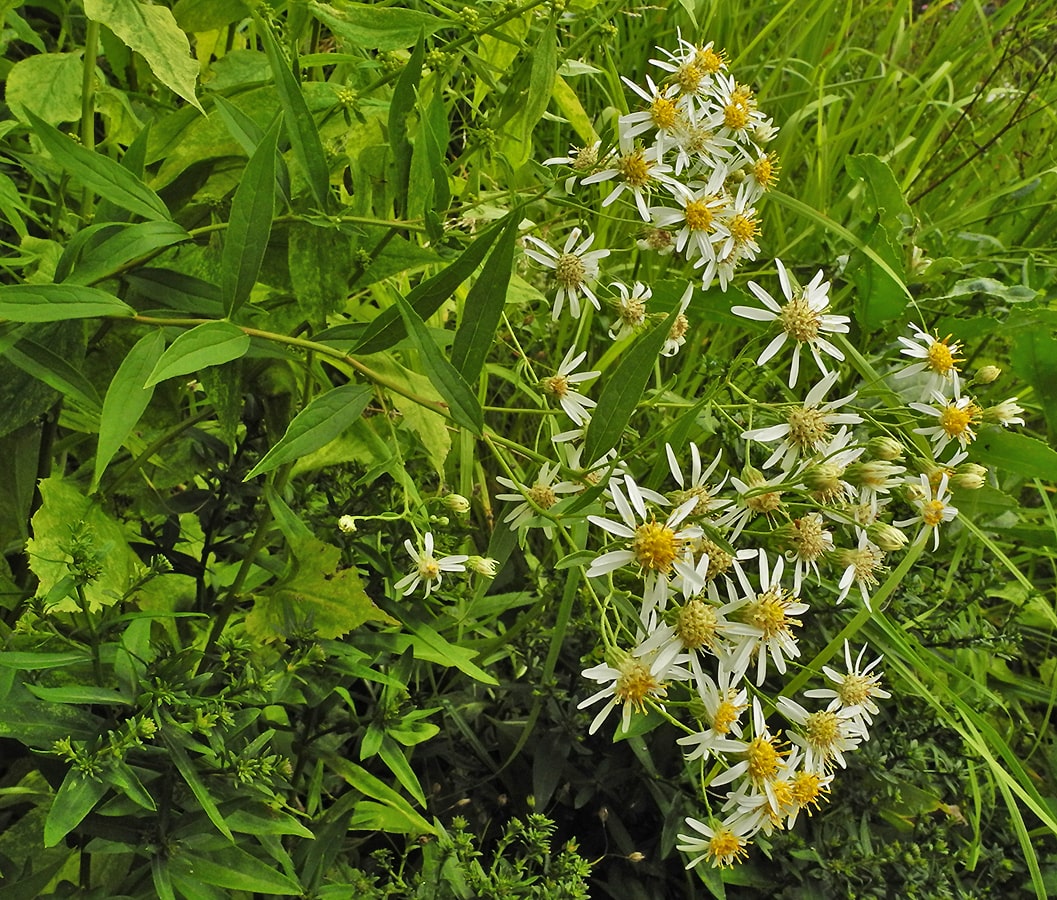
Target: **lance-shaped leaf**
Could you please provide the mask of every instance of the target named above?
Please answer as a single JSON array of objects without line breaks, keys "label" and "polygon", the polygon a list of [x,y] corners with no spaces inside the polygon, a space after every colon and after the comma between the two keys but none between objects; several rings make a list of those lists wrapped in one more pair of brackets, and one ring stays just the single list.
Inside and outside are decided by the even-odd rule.
[{"label": "lance-shaped leaf", "polygon": [[366,49],[387,51],[404,49],[415,43],[421,34],[430,35],[445,24],[443,17],[418,11],[374,4],[343,2],[338,8],[326,3],[310,2],[309,6],[314,16],[324,23],[334,34],[354,45]]},{"label": "lance-shaped leaf", "polygon": [[248,299],[258,276],[268,245],[275,209],[275,180],[276,150],[281,120],[277,120],[262,139],[248,163],[232,203],[231,214],[221,257],[221,288],[228,316],[233,315]]},{"label": "lance-shaped leaf", "polygon": [[410,340],[422,357],[426,375],[448,404],[452,417],[456,423],[479,436],[483,429],[483,413],[474,393],[455,367],[445,357],[424,322],[406,300],[398,295],[397,304],[406,326]]},{"label": "lance-shaped leaf", "polygon": [[250,347],[250,339],[242,330],[228,322],[219,321],[202,324],[180,335],[164,352],[142,386],[147,389],[166,379],[196,372],[201,369],[225,363],[242,357]]},{"label": "lance-shaped leaf", "polygon": [[135,313],[133,309],[109,293],[91,287],[65,284],[35,285],[16,285],[0,286],[0,318],[20,322],[51,322],[105,316],[130,316]]},{"label": "lance-shaped leaf", "polygon": [[349,383],[333,389],[317,397],[293,419],[282,438],[268,452],[247,475],[245,480],[272,470],[285,463],[309,454],[334,440],[359,418],[373,394],[373,387]]},{"label": "lance-shaped leaf", "polygon": [[407,119],[414,110],[417,97],[417,91],[424,59],[424,36],[418,42],[410,58],[400,74],[394,89],[389,108],[388,127],[389,139],[395,173],[392,187],[397,216],[408,215],[409,188],[412,158],[412,147],[408,137]]},{"label": "lance-shaped leaf", "polygon": [[75,399],[85,410],[94,413],[99,410],[100,404],[97,392],[89,379],[69,362],[42,345],[28,339],[24,339],[16,345],[7,349],[3,356],[24,371],[68,397]]},{"label": "lance-shaped leaf", "polygon": [[131,172],[116,161],[87,149],[27,110],[26,114],[42,144],[56,162],[82,184],[112,203],[148,219],[171,219],[170,213],[159,196]]},{"label": "lance-shaped leaf", "polygon": [[186,34],[180,29],[170,9],[141,0],[84,0],[85,13],[89,18],[106,26],[131,49],[141,54],[147,62],[155,76],[175,93],[204,113],[194,91],[200,64],[192,57]]},{"label": "lance-shaped leaf", "polygon": [[643,393],[650,375],[679,312],[678,307],[665,319],[640,337],[623,356],[613,371],[607,374],[595,409],[585,435],[583,459],[595,461],[615,446],[620,439]]},{"label": "lance-shaped leaf", "polygon": [[74,263],[73,270],[63,279],[64,283],[79,284],[93,284],[113,275],[126,264],[155,251],[189,239],[189,234],[180,226],[168,220],[143,222],[118,226],[112,234],[86,252]]},{"label": "lance-shaped leaf", "polygon": [[78,770],[72,768],[68,772],[53,801],[44,826],[44,847],[53,847],[71,831],[78,826],[96,805],[110,787],[107,783],[81,774]]},{"label": "lance-shaped leaf", "polygon": [[507,215],[507,224],[481,272],[466,297],[461,323],[453,342],[451,354],[452,363],[467,382],[474,383],[479,376],[502,316],[512,269],[514,247],[520,215],[515,212]]},{"label": "lance-shaped leaf", "polygon": [[150,401],[154,391],[154,387],[143,387],[161,357],[165,344],[163,333],[158,329],[143,337],[130,351],[120,365],[109,386],[103,403],[92,485],[92,491],[96,489],[105,470],[115,454],[135,427]]}]

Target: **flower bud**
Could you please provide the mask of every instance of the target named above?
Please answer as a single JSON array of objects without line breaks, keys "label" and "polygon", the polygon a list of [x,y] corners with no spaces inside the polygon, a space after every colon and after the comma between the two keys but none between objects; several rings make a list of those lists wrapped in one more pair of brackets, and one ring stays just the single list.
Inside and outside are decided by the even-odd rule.
[{"label": "flower bud", "polygon": [[1006,427],[1012,424],[1024,425],[1023,413],[1024,409],[1017,403],[1017,396],[1006,400],[992,407],[984,409],[982,416],[983,421],[996,423]]},{"label": "flower bud", "polygon": [[443,499],[444,503],[450,511],[459,515],[463,515],[470,511],[470,501],[465,497],[459,494],[453,493],[446,495]]},{"label": "flower bud", "polygon": [[972,490],[982,488],[986,482],[986,478],[988,470],[983,466],[973,463],[965,463],[957,468],[955,473],[950,479],[950,485],[963,489]]},{"label": "flower bud", "polygon": [[843,467],[830,463],[822,463],[808,469],[804,474],[804,483],[811,491],[829,496],[841,492],[841,479],[844,473]]},{"label": "flower bud", "polygon": [[999,367],[992,365],[986,365],[977,370],[974,377],[975,383],[983,385],[993,383],[1000,375],[1002,371]]},{"label": "flower bud", "polygon": [[470,556],[467,560],[466,565],[468,569],[486,577],[492,578],[497,574],[499,563],[495,559],[477,556]]},{"label": "flower bud", "polygon": [[877,547],[886,552],[892,552],[900,550],[908,543],[908,539],[904,532],[890,524],[878,522],[868,528],[869,537]]},{"label": "flower bud", "polygon": [[866,487],[876,490],[884,490],[893,486],[893,479],[906,471],[905,467],[893,465],[889,462],[879,459],[875,459],[864,462],[857,462],[848,466],[845,472],[845,479],[856,487]]},{"label": "flower bud", "polygon": [[341,532],[346,534],[355,532],[357,530],[354,517],[350,515],[342,515],[338,521],[338,527]]},{"label": "flower bud", "polygon": [[867,442],[867,453],[872,457],[879,460],[892,461],[902,458],[904,453],[903,446],[896,440],[888,436],[879,436],[871,439]]}]

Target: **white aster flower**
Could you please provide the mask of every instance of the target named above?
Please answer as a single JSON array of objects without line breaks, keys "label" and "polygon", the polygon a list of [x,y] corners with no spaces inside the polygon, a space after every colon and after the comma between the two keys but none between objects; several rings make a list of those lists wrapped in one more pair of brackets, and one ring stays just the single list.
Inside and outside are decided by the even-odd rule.
[{"label": "white aster flower", "polygon": [[844,753],[856,748],[862,739],[857,723],[859,710],[855,707],[809,712],[798,703],[786,697],[778,697],[777,708],[787,719],[799,726],[801,730],[789,732],[790,740],[802,748],[805,755],[804,765],[809,771],[826,772],[835,763],[846,769]]},{"label": "white aster flower", "polygon": [[854,549],[845,549],[838,552],[837,559],[844,568],[839,584],[838,603],[842,602],[848,595],[853,585],[858,585],[865,606],[871,610],[871,590],[879,584],[877,575],[885,569],[884,563],[885,553],[870,540],[867,529],[863,526],[859,531],[858,547]]},{"label": "white aster flower", "polygon": [[823,666],[823,673],[835,686],[805,691],[805,697],[830,700],[829,710],[855,708],[865,727],[872,723],[873,717],[880,712],[875,699],[888,699],[892,695],[881,687],[882,673],[872,671],[883,659],[879,656],[867,665],[862,665],[867,646],[862,646],[853,664],[849,643],[844,641],[845,671],[841,672],[828,666]]},{"label": "white aster flower", "polygon": [[432,533],[428,532],[423,537],[423,549],[417,549],[410,540],[404,540],[404,546],[414,562],[414,567],[410,573],[395,583],[394,588],[406,596],[416,590],[420,583],[425,585],[425,596],[429,596],[432,589],[440,586],[443,572],[464,572],[468,555],[449,555],[438,559],[434,557],[434,539]]},{"label": "white aster flower", "polygon": [[715,254],[716,259],[736,259],[738,263],[745,260],[754,261],[760,250],[757,240],[760,234],[760,221],[754,205],[756,199],[753,185],[745,181],[739,188],[732,203],[723,210],[720,224],[726,232],[726,237]]},{"label": "white aster flower", "polygon": [[779,323],[782,330],[768,345],[757,359],[757,365],[764,365],[780,350],[787,340],[793,340],[795,344],[789,382],[790,387],[795,386],[799,374],[800,354],[805,343],[823,375],[829,373],[820,352],[842,362],[844,354],[825,338],[825,334],[848,333],[850,318],[824,313],[829,305],[829,283],[824,281],[821,269],[805,288],[794,287],[788,272],[780,260],[776,259],[775,263],[786,302],[780,305],[770,294],[753,281],[748,282],[749,290],[764,304],[765,309],[734,305],[731,311],[736,315],[757,321]]},{"label": "white aster flower", "polygon": [[650,211],[654,224],[661,228],[675,230],[675,248],[688,262],[702,257],[705,261],[716,259],[716,246],[729,239],[729,232],[723,221],[727,200],[721,193],[722,182],[713,178],[710,183],[693,192],[680,193],[674,197],[678,207],[652,207]]},{"label": "white aster flower", "polygon": [[973,427],[981,419],[982,410],[974,401],[967,397],[958,397],[949,400],[939,391],[932,392],[933,404],[909,403],[910,408],[938,419],[938,425],[914,429],[915,433],[928,437],[933,445],[933,452],[937,458],[951,441],[957,441],[963,450],[977,437]]},{"label": "white aster flower", "polygon": [[[561,494],[579,492],[583,487],[574,483],[563,481],[554,483],[560,466],[556,463],[543,465],[535,482],[530,487],[499,475],[496,480],[503,486],[517,492],[510,494],[497,494],[496,499],[518,503],[504,518],[503,522],[510,525],[511,530],[517,530],[528,525],[538,514],[537,510],[547,510],[557,504]],[[548,524],[543,526],[544,535],[553,536],[553,528]]]},{"label": "white aster flower", "polygon": [[691,497],[697,498],[697,504],[690,515],[699,517],[718,512],[728,506],[730,501],[717,495],[726,482],[727,474],[714,486],[710,484],[710,480],[722,458],[722,448],[707,467],[703,467],[699,448],[696,443],[690,442],[691,467],[689,472],[685,477],[671,444],[665,442],[666,455],[672,475],[679,487],[679,491],[674,495],[674,502],[680,504]]},{"label": "white aster flower", "polygon": [[933,550],[939,549],[939,525],[951,521],[958,515],[958,509],[949,503],[950,495],[948,491],[949,476],[945,471],[934,489],[927,474],[920,474],[920,488],[916,497],[911,501],[917,510],[917,514],[910,518],[893,522],[895,528],[902,528],[908,525],[922,523],[917,538],[923,539],[931,529],[934,535]]},{"label": "white aster flower", "polygon": [[578,244],[582,233],[580,227],[573,227],[561,251],[557,251],[541,240],[532,236],[525,236],[525,255],[534,261],[554,271],[558,287],[552,311],[552,319],[558,320],[566,299],[573,317],[580,318],[580,296],[585,297],[597,310],[601,306],[591,286],[599,277],[599,260],[608,256],[610,251],[606,249],[590,250],[595,235],[590,235]]},{"label": "white aster flower", "polygon": [[766,793],[772,807],[777,808],[781,805],[773,791],[773,783],[781,777],[784,766],[784,758],[788,753],[785,742],[780,739],[780,732],[772,734],[766,722],[759,697],[752,697],[752,738],[731,742],[738,744],[738,749],[724,754],[741,759],[711,780],[709,787],[719,787],[744,776],[752,787]]},{"label": "white aster flower", "polygon": [[736,541],[747,524],[758,515],[764,515],[769,519],[784,505],[781,498],[785,489],[794,489],[803,485],[787,484],[788,474],[780,473],[767,480],[760,471],[747,465],[742,472],[742,478],[733,475],[730,480],[736,492],[734,499],[716,521],[717,526],[732,528],[728,540],[732,542]]},{"label": "white aster flower", "polygon": [[1024,410],[1017,402],[1018,398],[1014,397],[1003,401],[995,406],[985,408],[982,413],[983,421],[1001,424],[1004,428],[1014,424],[1025,425],[1023,416]]},{"label": "white aster flower", "polygon": [[922,373],[927,373],[922,398],[926,399],[935,392],[941,392],[950,385],[950,394],[957,397],[960,393],[959,371],[956,363],[962,361],[958,355],[962,350],[960,342],[950,343],[951,335],[941,340],[912,323],[910,327],[914,334],[913,338],[899,336],[898,341],[904,345],[900,352],[905,356],[919,361],[906,366],[895,373],[895,378],[902,379]]},{"label": "white aster flower", "polygon": [[677,354],[686,341],[686,336],[689,329],[689,321],[685,315],[685,311],[692,297],[694,289],[694,283],[690,282],[682,295],[674,321],[670,328],[669,333],[661,350],[661,356],[670,357]]},{"label": "white aster flower", "polygon": [[620,152],[609,167],[593,173],[582,180],[583,185],[593,184],[616,179],[617,185],[602,202],[603,207],[609,206],[625,191],[631,192],[640,215],[644,221],[651,221],[647,197],[656,186],[663,186],[672,192],[680,190],[677,183],[671,176],[672,167],[662,161],[656,147],[645,148],[637,146]]},{"label": "white aster flower", "polygon": [[622,81],[646,103],[646,108],[620,117],[618,121],[620,142],[621,146],[630,146],[635,138],[648,132],[654,131],[654,143],[661,156],[674,141],[673,134],[678,127],[682,117],[677,102],[679,87],[674,83],[659,89],[651,77],[646,75],[647,87],[645,90],[627,77],[622,77]]},{"label": "white aster flower", "polygon": [[701,836],[678,834],[679,843],[676,848],[692,857],[686,868],[690,869],[707,859],[713,867],[731,867],[748,856],[748,848],[753,831],[748,821],[724,821],[708,824],[692,817],[686,817],[686,824]]},{"label": "white aster flower", "polygon": [[[610,286],[618,291],[620,298],[615,304],[617,313],[617,321],[609,332],[609,337],[615,341],[620,341],[645,327],[647,302],[652,296],[652,288],[636,281],[630,289],[621,282],[613,282]],[[615,327],[619,322],[619,328]]]},{"label": "white aster flower", "polygon": [[591,371],[576,373],[576,369],[587,356],[586,350],[576,355],[574,346],[566,354],[556,374],[542,381],[541,386],[544,391],[556,398],[567,415],[579,427],[585,427],[590,420],[591,414],[589,410],[595,407],[595,401],[582,395],[575,389],[575,385],[592,380],[601,373],[597,371]]},{"label": "white aster flower", "polygon": [[571,193],[577,179],[593,171],[597,166],[599,158],[600,141],[596,141],[593,145],[585,147],[571,147],[567,156],[550,158],[544,161],[542,165],[569,165],[575,173],[566,179],[564,186],[567,193]]},{"label": "white aster flower", "polygon": [[741,714],[748,707],[747,688],[735,686],[735,674],[721,663],[718,668],[715,682],[706,673],[695,677],[698,698],[701,700],[705,713],[704,724],[708,726],[695,733],[678,738],[676,743],[685,748],[693,748],[686,751],[686,760],[691,761],[713,754],[719,756],[728,752],[739,752],[742,745],[736,742],[742,738]]},{"label": "white aster flower", "polygon": [[660,47],[655,48],[667,59],[649,59],[650,63],[656,66],[671,76],[670,80],[679,87],[682,96],[702,107],[712,102],[709,94],[715,83],[716,76],[727,68],[725,51],[715,49],[712,41],[700,47],[685,40],[680,33],[677,39],[678,46],[674,52]]},{"label": "white aster flower", "polygon": [[582,671],[582,676],[606,686],[578,704],[577,709],[583,709],[605,699],[606,703],[596,715],[589,728],[589,734],[594,734],[617,705],[622,705],[622,729],[626,732],[630,726],[632,712],[644,713],[647,700],[659,700],[666,695],[665,679],[672,675],[689,678],[689,673],[679,667],[678,660],[663,660],[658,657],[628,655],[616,666],[603,663]]},{"label": "white aster flower", "polygon": [[792,520],[789,524],[788,535],[793,548],[787,558],[794,562],[794,595],[799,595],[804,575],[813,571],[817,580],[821,580],[817,562],[834,548],[833,534],[825,529],[825,521],[819,513],[813,512]]}]

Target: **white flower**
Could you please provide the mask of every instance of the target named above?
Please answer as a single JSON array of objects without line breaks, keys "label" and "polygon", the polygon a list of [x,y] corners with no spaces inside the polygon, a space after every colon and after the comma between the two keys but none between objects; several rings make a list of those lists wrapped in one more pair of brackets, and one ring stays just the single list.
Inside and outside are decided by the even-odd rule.
[{"label": "white flower", "polygon": [[705,121],[706,126],[718,131],[720,135],[736,140],[748,150],[759,152],[759,148],[755,147],[754,132],[757,127],[768,125],[768,118],[758,109],[752,90],[747,85],[738,84],[732,76],[717,73],[712,92],[718,106]]},{"label": "white flower", "polygon": [[959,397],[949,400],[938,391],[932,391],[933,405],[918,403],[909,403],[910,408],[936,418],[938,425],[914,429],[915,433],[928,437],[932,441],[934,454],[937,458],[952,440],[957,440],[963,450],[977,437],[972,427],[982,417],[982,410],[974,401],[967,397]]},{"label": "white flower", "polygon": [[845,333],[849,331],[850,318],[824,313],[829,305],[829,283],[824,281],[821,269],[805,288],[794,287],[786,269],[780,260],[775,259],[779,279],[786,301],[782,306],[767,292],[753,281],[748,282],[749,290],[764,304],[765,309],[734,305],[731,311],[736,315],[758,321],[779,323],[782,330],[767,346],[755,362],[761,366],[770,360],[790,338],[795,342],[789,385],[794,387],[798,378],[801,348],[806,344],[820,370],[824,375],[829,373],[819,351],[843,362],[844,354],[825,338],[825,334]]},{"label": "white flower", "polygon": [[917,509],[917,514],[911,518],[893,522],[895,528],[901,528],[911,524],[922,523],[917,538],[923,538],[931,528],[934,535],[933,550],[937,550],[939,543],[939,524],[952,521],[958,515],[958,509],[949,504],[950,497],[948,490],[949,475],[944,472],[934,490],[927,474],[920,474],[920,489],[917,496],[911,502]]},{"label": "white flower", "polygon": [[809,770],[819,772],[827,771],[835,761],[841,768],[846,768],[845,752],[855,749],[863,739],[856,723],[859,710],[855,707],[809,712],[796,702],[786,697],[778,697],[777,708],[788,720],[798,725],[803,730],[789,732],[790,740],[804,749],[805,757],[805,767]]},{"label": "white flower", "polygon": [[940,392],[950,383],[952,396],[958,396],[960,392],[960,384],[957,363],[962,359],[956,355],[962,350],[960,342],[949,343],[951,335],[941,340],[912,323],[910,327],[914,333],[914,338],[898,337],[899,342],[904,345],[900,352],[904,355],[920,361],[911,364],[895,373],[895,378],[902,379],[921,373],[928,373],[922,398],[927,398],[935,392]]},{"label": "white flower", "polygon": [[574,356],[576,347],[572,347],[566,354],[555,375],[543,380],[540,385],[544,391],[556,398],[567,415],[579,427],[586,426],[590,419],[590,410],[596,405],[594,401],[582,395],[573,386],[596,378],[601,372],[595,371],[575,373],[575,369],[587,356],[586,351]]},{"label": "white flower", "polygon": [[690,674],[678,667],[678,660],[662,659],[658,656],[643,657],[628,654],[617,667],[604,663],[587,669],[582,672],[583,677],[604,684],[603,688],[578,704],[577,709],[583,709],[603,699],[607,701],[591,723],[588,733],[594,734],[617,705],[622,705],[622,728],[626,732],[630,725],[632,713],[636,711],[644,713],[647,700],[658,700],[666,695],[665,678],[672,674],[682,678],[688,678]]},{"label": "white flower", "polygon": [[[541,467],[539,475],[531,487],[521,484],[499,475],[496,480],[503,486],[518,492],[513,494],[498,494],[496,499],[517,502],[517,506],[504,517],[503,522],[510,525],[511,530],[517,530],[526,525],[538,515],[537,509],[548,510],[558,502],[560,494],[577,492],[582,489],[580,485],[564,481],[554,484],[560,466],[556,463],[552,465],[545,464]],[[542,530],[549,537],[554,533],[550,525],[545,525]]]},{"label": "white flower", "polygon": [[646,109],[622,116],[618,119],[620,146],[629,146],[636,137],[655,129],[654,143],[661,156],[673,142],[673,133],[679,125],[681,115],[676,100],[679,93],[678,85],[670,84],[662,88],[657,87],[651,77],[646,75],[647,89],[645,90],[626,77],[621,78],[647,105]]},{"label": "white flower", "polygon": [[680,193],[674,198],[679,207],[652,207],[650,211],[654,222],[659,227],[667,229],[677,227],[675,238],[675,248],[689,262],[701,257],[704,261],[716,259],[716,246],[729,238],[729,232],[723,221],[727,201],[721,192],[723,182],[712,177],[709,184],[693,192]]},{"label": "white flower", "polygon": [[420,583],[425,584],[425,596],[429,596],[432,589],[440,586],[443,572],[464,572],[468,555],[451,555],[436,559],[433,554],[434,550],[434,539],[432,533],[428,532],[423,537],[424,548],[420,551],[408,539],[403,542],[415,565],[410,574],[399,580],[393,587],[405,596],[416,590]]},{"label": "white flower", "polygon": [[703,674],[695,678],[698,696],[704,707],[708,727],[698,732],[678,738],[676,744],[692,749],[685,753],[687,762],[704,757],[711,753],[719,756],[724,753],[741,751],[741,745],[734,740],[742,738],[741,713],[748,707],[747,688],[736,687],[734,673],[721,663],[718,668],[716,681]]},{"label": "white flower", "polygon": [[532,236],[524,236],[524,242],[537,249],[525,248],[525,255],[539,264],[554,270],[558,288],[552,311],[552,319],[557,320],[567,299],[571,313],[577,319],[580,315],[580,296],[585,297],[597,310],[601,306],[591,287],[599,276],[599,260],[609,255],[610,250],[604,249],[590,251],[590,247],[594,240],[594,235],[590,235],[578,244],[582,231],[576,226],[570,233],[560,253],[541,240]]},{"label": "white flower", "polygon": [[342,515],[338,521],[338,527],[341,532],[346,534],[355,532],[357,529],[355,519],[352,515]]},{"label": "white flower", "polygon": [[646,324],[646,305],[652,294],[652,288],[636,280],[630,290],[623,282],[614,282],[610,285],[617,290],[621,298],[616,302],[618,329],[609,331],[609,337],[615,341],[620,341],[639,330]]},{"label": "white flower", "polygon": [[689,475],[685,477],[671,445],[666,442],[665,448],[670,470],[680,489],[674,498],[678,504],[691,497],[697,498],[697,503],[691,514],[695,516],[702,516],[717,512],[728,506],[731,501],[716,496],[726,482],[727,474],[714,487],[708,482],[722,459],[722,449],[707,467],[703,469],[700,452],[696,443],[690,442],[691,465]]},{"label": "white flower", "polygon": [[827,375],[809,391],[802,407],[790,409],[785,423],[758,429],[748,430],[742,433],[741,438],[767,443],[781,440],[776,449],[762,466],[767,469],[779,462],[784,470],[791,468],[801,453],[814,454],[824,447],[830,436],[830,426],[859,424],[863,420],[858,414],[835,412],[856,398],[856,392],[839,399],[825,403],[821,402],[824,396],[835,383],[839,373],[835,371]]},{"label": "white flower", "polygon": [[685,343],[687,333],[689,329],[689,321],[685,315],[685,311],[693,295],[694,285],[691,281],[687,286],[681,298],[676,316],[670,328],[668,336],[661,350],[661,355],[667,357],[675,355]]},{"label": "white flower", "polygon": [[758,216],[753,204],[755,203],[754,186],[746,181],[739,188],[733,202],[723,210],[721,224],[727,235],[714,257],[718,259],[733,259],[739,262],[743,260],[755,260],[760,250],[757,239],[760,233]]},{"label": "white flower", "polygon": [[575,174],[566,179],[564,185],[566,192],[570,193],[575,185],[577,178],[589,173],[595,169],[598,163],[599,150],[601,142],[597,140],[593,145],[581,148],[571,147],[567,156],[563,157],[553,157],[544,161],[542,165],[567,165],[571,167]]},{"label": "white flower", "polygon": [[996,405],[983,410],[982,417],[984,421],[993,422],[1006,427],[1013,424],[1025,425],[1023,417],[1024,409],[1016,402],[1018,398],[1014,397],[1003,401]]},{"label": "white flower", "polygon": [[745,776],[753,787],[765,791],[773,808],[781,806],[774,794],[773,782],[781,776],[784,765],[783,758],[786,754],[778,735],[771,733],[765,719],[759,697],[753,697],[752,738],[731,742],[738,744],[738,750],[728,751],[732,755],[743,757],[739,761],[711,780],[709,787],[718,787]]},{"label": "white flower", "polygon": [[759,514],[769,518],[782,507],[781,495],[785,489],[792,489],[801,485],[786,484],[787,476],[785,472],[766,480],[759,471],[747,466],[742,473],[744,480],[732,475],[731,484],[737,492],[734,500],[715,522],[719,526],[733,528],[728,538],[730,542],[736,541],[746,525]]},{"label": "white flower", "polygon": [[678,834],[677,849],[692,856],[686,868],[691,869],[707,858],[713,867],[730,867],[748,856],[749,839],[754,832],[747,820],[738,821],[730,820],[708,824],[688,816],[685,823],[704,837],[682,834]]},{"label": "white flower", "polygon": [[647,196],[655,185],[662,185],[673,191],[679,189],[671,175],[672,167],[661,161],[657,148],[634,147],[620,152],[610,167],[593,173],[583,179],[581,183],[587,185],[617,179],[617,185],[602,202],[603,207],[609,206],[626,190],[633,194],[636,206],[643,220],[648,222],[650,218]]},{"label": "white flower", "polygon": [[799,595],[804,575],[809,571],[813,571],[817,580],[821,580],[818,564],[823,555],[832,551],[834,546],[832,533],[825,530],[823,517],[816,511],[792,520],[789,527],[790,540],[794,548],[790,555],[795,562],[793,594]]},{"label": "white flower", "polygon": [[892,695],[880,686],[882,673],[870,671],[883,660],[880,656],[864,666],[863,658],[867,648],[862,646],[853,664],[849,644],[845,640],[844,647],[846,670],[842,673],[828,666],[823,666],[823,673],[836,687],[807,690],[804,695],[813,698],[830,700],[829,709],[834,710],[856,708],[858,716],[866,726],[872,723],[872,717],[880,712],[874,699],[887,699]]},{"label": "white flower", "polygon": [[854,585],[858,585],[863,601],[868,609],[872,609],[870,596],[872,588],[878,584],[877,574],[884,570],[885,553],[869,539],[868,531],[863,527],[859,532],[859,541],[856,549],[846,549],[839,552],[838,559],[841,565],[845,566],[839,584],[838,602],[843,602]]}]

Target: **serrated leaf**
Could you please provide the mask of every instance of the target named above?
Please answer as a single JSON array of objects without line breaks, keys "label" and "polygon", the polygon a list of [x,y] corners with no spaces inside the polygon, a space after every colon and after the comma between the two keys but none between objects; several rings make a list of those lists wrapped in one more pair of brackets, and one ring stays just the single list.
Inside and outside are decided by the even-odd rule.
[{"label": "serrated leaf", "polygon": [[218,321],[204,323],[178,336],[159,358],[154,368],[142,387],[149,388],[166,379],[189,374],[208,367],[222,364],[242,357],[249,350],[250,337],[238,327],[228,322]]},{"label": "serrated leaf", "polygon": [[502,317],[512,270],[514,248],[520,214],[516,211],[508,214],[508,221],[481,272],[468,293],[463,308],[462,320],[454,338],[451,353],[452,363],[466,381],[472,384],[478,379]]},{"label": "serrated leaf", "polygon": [[349,383],[333,389],[317,397],[293,419],[282,438],[268,452],[247,475],[245,480],[272,470],[289,461],[295,460],[320,448],[336,438],[355,421],[359,418],[373,394],[373,387]]},{"label": "serrated leaf", "polygon": [[160,329],[147,334],[137,342],[125,357],[110,383],[103,403],[91,491],[96,489],[105,470],[115,454],[135,427],[153,396],[154,387],[144,387],[145,382],[158,363],[165,347],[164,335]]},{"label": "serrated leaf", "polygon": [[112,203],[148,219],[157,220],[172,219],[163,201],[137,177],[119,163],[80,145],[28,110],[27,115],[39,139],[56,162],[83,184]]},{"label": "serrated leaf", "polygon": [[50,284],[36,285],[22,284],[0,286],[0,318],[20,322],[53,322],[104,316],[130,316],[135,313],[133,309],[112,295],[99,289],[80,285]]},{"label": "serrated leaf", "polygon": [[29,121],[26,111],[32,112],[51,125],[80,120],[82,85],[84,76],[83,51],[68,53],[42,53],[16,62],[7,73],[5,98],[12,111],[21,121]]},{"label": "serrated leaf", "polygon": [[636,340],[624,354],[615,368],[606,374],[598,401],[585,435],[583,459],[597,460],[617,445],[642,395],[679,310],[675,308],[666,318]]},{"label": "serrated leaf", "polygon": [[981,428],[977,440],[971,445],[971,454],[974,459],[986,465],[1027,478],[1036,478],[1052,481],[1057,471],[1057,450],[1050,446],[1032,437],[995,425]]},{"label": "serrated leaf", "polygon": [[473,391],[459,373],[445,357],[431,335],[427,326],[405,299],[397,295],[396,302],[404,321],[410,339],[422,358],[426,375],[447,403],[454,421],[474,434],[480,435],[483,429],[483,412]]},{"label": "serrated leaf", "polygon": [[445,24],[444,19],[439,16],[393,6],[388,7],[361,3],[342,3],[339,9],[326,3],[312,2],[308,5],[313,14],[336,35],[361,48],[386,51],[405,49],[415,44],[421,34],[430,35]]},{"label": "serrated leaf", "polygon": [[192,55],[188,38],[177,24],[171,9],[138,0],[84,0],[85,13],[89,18],[106,26],[131,49],[142,55],[159,81],[204,113],[195,93],[199,64]]},{"label": "serrated leaf", "polygon": [[276,150],[281,120],[277,120],[264,136],[247,164],[232,203],[231,213],[221,257],[220,285],[227,315],[232,316],[248,299],[259,274],[269,241],[275,210],[275,182]]},{"label": "serrated leaf", "polygon": [[290,541],[290,547],[294,560],[292,573],[270,589],[258,595],[245,623],[247,631],[259,639],[266,640],[289,636],[293,628],[310,627],[320,638],[329,639],[341,637],[369,620],[395,624],[394,620],[374,604],[367,595],[357,572],[351,568],[339,569],[341,550],[312,537]]},{"label": "serrated leaf", "polygon": [[56,794],[44,825],[44,847],[53,847],[82,822],[109,789],[109,785],[105,782],[84,776],[74,768],[67,772],[63,782]]},{"label": "serrated leaf", "polygon": [[72,398],[90,413],[96,413],[100,406],[100,400],[94,387],[81,371],[47,348],[29,339],[24,339],[14,346],[7,349],[3,356],[24,371],[68,397]]}]

